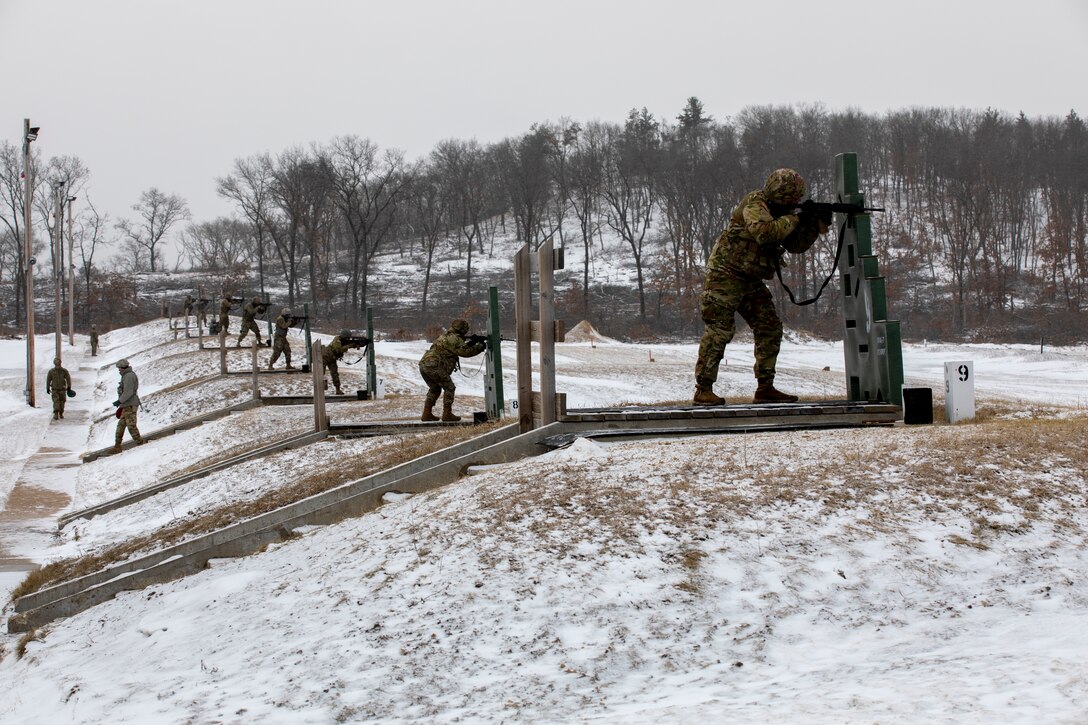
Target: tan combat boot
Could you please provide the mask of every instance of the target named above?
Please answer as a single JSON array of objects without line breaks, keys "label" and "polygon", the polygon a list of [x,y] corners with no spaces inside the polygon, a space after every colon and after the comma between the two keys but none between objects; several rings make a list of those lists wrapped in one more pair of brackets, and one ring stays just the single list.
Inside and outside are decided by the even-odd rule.
[{"label": "tan combat boot", "polygon": [[773,383],[773,378],[759,379],[757,389],[753,399],[753,403],[793,403],[799,401],[797,396],[784,393],[774,388]]},{"label": "tan combat boot", "polygon": [[443,411],[440,420],[444,422],[456,422],[461,420],[460,416],[454,415],[452,411],[452,407],[453,401],[444,401],[443,406]]},{"label": "tan combat boot", "polygon": [[116,454],[121,452],[122,451],[122,447],[120,442],[117,442],[110,450],[110,452]]},{"label": "tan combat boot", "polygon": [[693,399],[693,404],[705,406],[716,406],[725,404],[725,400],[723,397],[716,395],[713,391],[712,385],[701,385],[697,385]]},{"label": "tan combat boot", "polygon": [[432,413],[436,400],[429,397],[426,397],[425,404],[421,418],[421,421],[426,422],[432,422],[437,421],[440,419]]}]

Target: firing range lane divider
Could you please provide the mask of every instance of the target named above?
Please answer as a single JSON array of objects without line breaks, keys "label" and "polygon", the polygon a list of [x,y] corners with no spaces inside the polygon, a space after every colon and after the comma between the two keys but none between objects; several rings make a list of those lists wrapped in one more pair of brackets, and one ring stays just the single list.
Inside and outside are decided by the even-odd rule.
[{"label": "firing range lane divider", "polygon": [[457,423],[428,423],[405,421],[375,421],[365,424],[333,424],[328,431],[308,432],[297,434],[178,476],[170,478],[89,507],[62,515],[57,522],[59,531],[75,520],[92,518],[146,499],[184,484],[254,459],[261,458],[281,451],[299,448],[330,438],[346,438],[375,437],[406,432],[417,432],[425,428],[471,426],[472,421]]},{"label": "firing range lane divider", "polygon": [[893,425],[899,416],[899,406],[891,404],[852,402],[848,403],[746,406],[697,409],[672,408],[571,411],[571,416],[593,420],[563,420],[520,434],[515,423],[381,472],[342,485],[253,518],[137,558],[26,595],[15,602],[15,613],[8,621],[8,633],[24,632],[56,619],[75,614],[114,597],[117,593],[173,580],[201,571],[210,559],[238,557],[255,553],[268,544],[287,540],[295,528],[312,525],[327,525],[377,509],[386,492],[422,493],[456,481],[472,467],[498,465],[547,452],[558,436],[572,434],[597,435],[610,431],[623,436],[641,429],[647,435],[749,428],[772,429],[776,419],[782,428]]}]

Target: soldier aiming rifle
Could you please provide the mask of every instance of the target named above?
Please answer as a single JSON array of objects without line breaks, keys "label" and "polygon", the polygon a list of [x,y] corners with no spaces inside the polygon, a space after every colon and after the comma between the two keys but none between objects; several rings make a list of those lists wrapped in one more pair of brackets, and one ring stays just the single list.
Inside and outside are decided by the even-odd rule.
[{"label": "soldier aiming rifle", "polygon": [[284,307],[275,321],[275,330],[272,343],[273,351],[267,368],[271,370],[282,352],[286,361],[285,369],[291,370],[295,369],[291,362],[291,351],[287,336],[288,330],[292,327],[303,327],[308,318],[307,316],[291,316],[289,308]]},{"label": "soldier aiming rifle", "polygon": [[[459,357],[471,357],[479,354],[485,350],[487,338],[482,335],[469,335],[469,323],[463,319],[454,319],[447,332],[439,337],[419,361],[419,371],[428,388],[421,420],[425,422],[434,421],[456,422],[461,419],[452,412],[456,387],[452,380],[452,373],[460,367]],[[440,394],[443,396],[443,410],[441,418],[434,416],[433,408]]]},{"label": "soldier aiming rifle", "polygon": [[372,342],[367,337],[354,335],[351,330],[343,329],[322,352],[322,358],[325,368],[330,372],[336,395],[342,395],[340,379],[338,369],[338,363],[343,357],[346,351],[353,348],[364,348]]},{"label": "soldier aiming rifle", "polygon": [[237,342],[236,347],[241,347],[241,343],[249,331],[253,332],[257,339],[256,346],[263,346],[260,330],[255,321],[257,315],[264,314],[268,307],[269,303],[262,301],[260,297],[254,296],[251,301],[244,306],[242,314],[241,331]]}]

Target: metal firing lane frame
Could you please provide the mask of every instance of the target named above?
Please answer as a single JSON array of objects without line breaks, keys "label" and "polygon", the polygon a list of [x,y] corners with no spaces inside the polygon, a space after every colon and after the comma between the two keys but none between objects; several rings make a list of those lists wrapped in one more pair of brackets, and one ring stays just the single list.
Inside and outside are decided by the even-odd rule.
[{"label": "metal firing lane frame", "polygon": [[[887,303],[884,277],[880,275],[878,261],[872,250],[871,219],[869,214],[836,214],[836,225],[843,236],[843,249],[839,261],[840,284],[844,324],[844,351],[848,399],[854,401],[889,402],[902,407],[903,364],[900,322],[887,319]],[[864,205],[864,195],[860,192],[856,152],[846,152],[835,156],[835,185],[839,202]]]},{"label": "metal firing lane frame", "polygon": [[486,370],[485,375],[485,401],[488,420],[497,420],[503,417],[505,405],[502,375],[500,316],[497,287],[491,285],[489,289],[488,306],[487,347],[485,351]]}]

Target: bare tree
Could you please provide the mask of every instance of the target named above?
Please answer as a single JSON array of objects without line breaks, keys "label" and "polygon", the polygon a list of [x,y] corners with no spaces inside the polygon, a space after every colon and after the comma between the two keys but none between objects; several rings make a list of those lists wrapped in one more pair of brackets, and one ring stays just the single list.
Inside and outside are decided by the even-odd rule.
[{"label": "bare tree", "polygon": [[94,255],[99,247],[111,244],[104,234],[108,221],[108,215],[100,214],[87,194],[84,207],[74,221],[73,228],[73,242],[78,247],[81,258],[81,272],[84,282],[84,323],[89,320],[89,311],[88,307],[92,289],[92,275]]},{"label": "bare tree", "polygon": [[334,139],[325,151],[330,169],[333,197],[350,237],[350,248],[351,309],[356,312],[366,306],[370,264],[395,222],[397,206],[411,177],[402,152],[390,150],[382,153],[372,141],[355,136],[342,136]]},{"label": "bare tree", "polygon": [[158,248],[169,229],[177,223],[191,217],[186,201],[177,195],[167,195],[153,187],[141,194],[140,201],[130,207],[138,214],[135,221],[121,219],[116,226],[127,241],[146,250],[150,271],[154,272]]},{"label": "bare tree", "polygon": [[196,268],[214,271],[230,270],[240,265],[249,263],[255,244],[252,225],[246,221],[224,217],[220,217],[212,221],[189,225],[182,233],[181,246]]},{"label": "bare tree", "polygon": [[217,193],[221,196],[234,201],[252,226],[255,238],[260,292],[265,292],[264,271],[264,251],[271,200],[271,186],[273,182],[273,164],[270,156],[265,153],[252,156],[248,158],[235,160],[233,171],[225,177],[217,178]]},{"label": "bare tree", "polygon": [[[24,250],[25,232],[23,228],[24,212],[24,182],[23,178],[24,164],[21,150],[7,141],[1,141],[0,146],[0,220],[14,245],[14,296],[15,302],[14,319],[18,320],[22,318],[22,304],[25,288],[25,255]],[[34,187],[32,193],[37,197],[44,176],[40,172],[40,158],[38,153],[32,151],[30,162],[32,183]],[[32,242],[32,251],[36,253],[41,246],[40,242]]]}]

